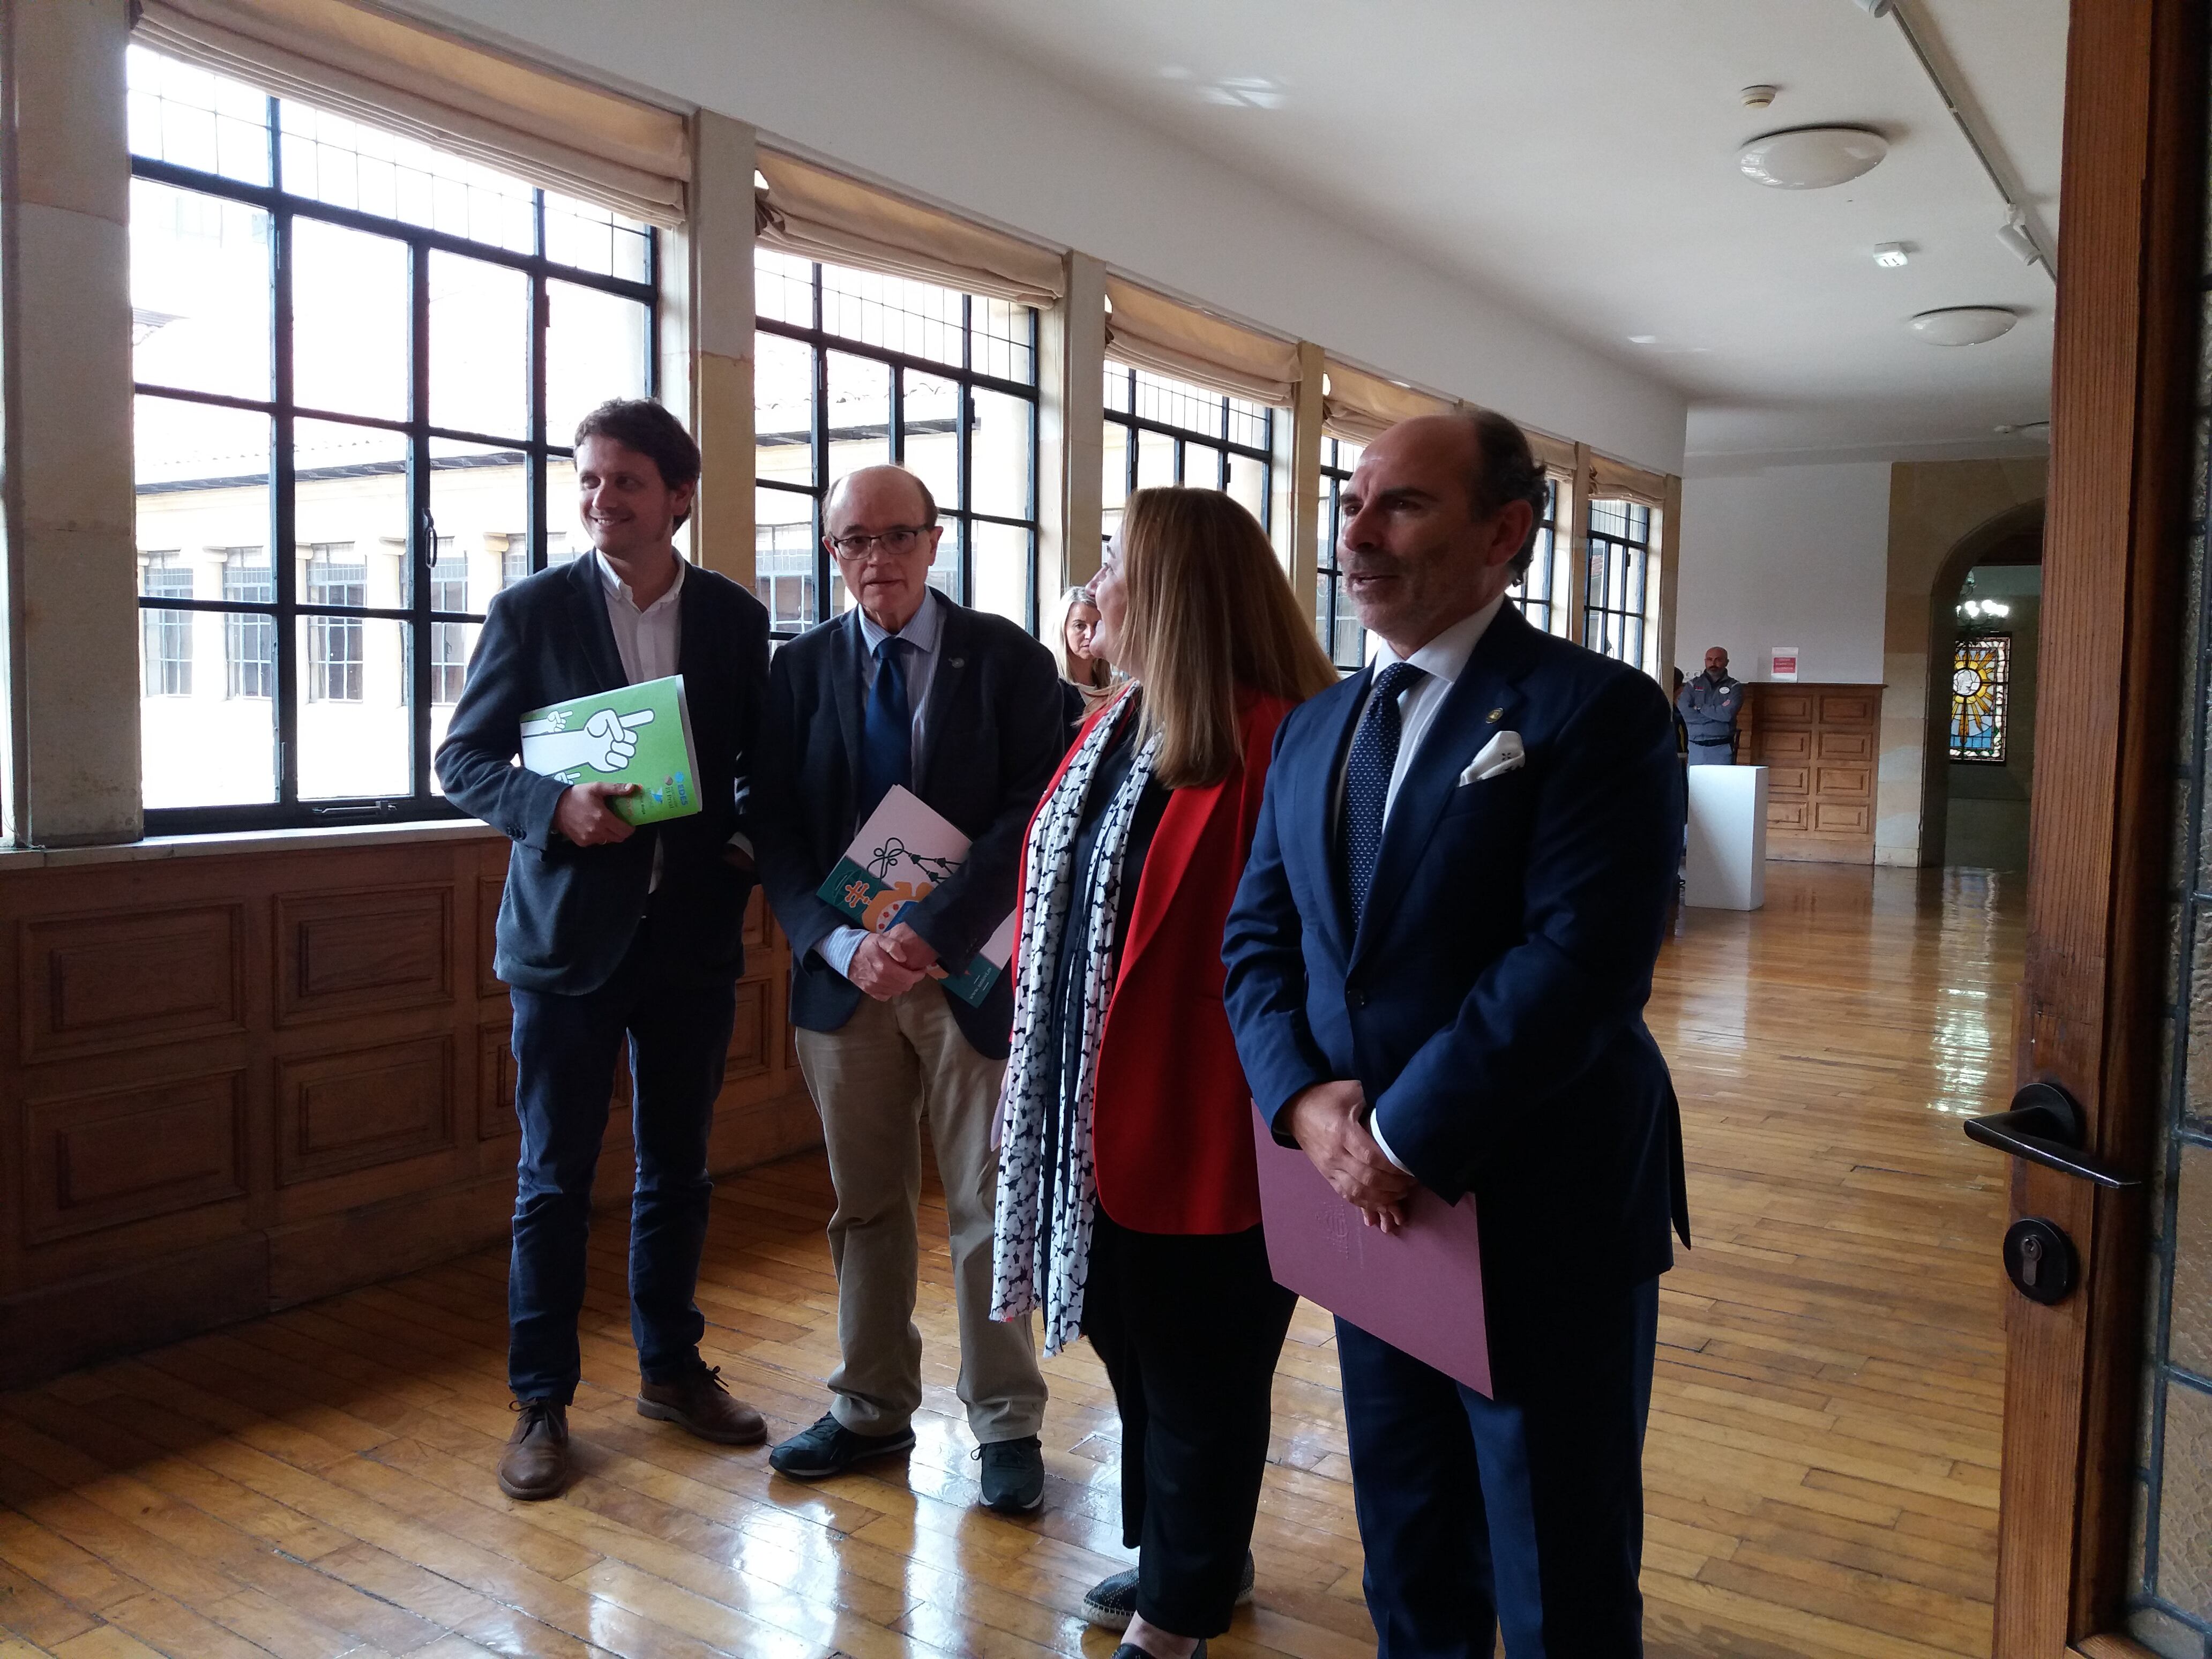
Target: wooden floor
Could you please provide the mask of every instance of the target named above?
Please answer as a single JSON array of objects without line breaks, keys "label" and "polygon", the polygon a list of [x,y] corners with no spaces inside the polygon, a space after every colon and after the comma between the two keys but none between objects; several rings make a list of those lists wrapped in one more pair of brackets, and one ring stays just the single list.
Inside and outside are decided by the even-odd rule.
[{"label": "wooden floor", "polygon": [[[925,1218],[927,1394],[912,1462],[808,1488],[772,1478],[761,1451],[720,1452],[635,1416],[617,1233],[599,1231],[575,1425],[586,1475],[562,1502],[511,1504],[489,1474],[510,1424],[502,1381],[504,1255],[492,1252],[0,1399],[0,1659],[98,1659],[512,1655],[1108,1654],[1113,1643],[1073,1616],[1084,1588],[1120,1565],[1111,1399],[1087,1350],[1053,1363],[1047,1509],[1018,1522],[980,1511],[953,1382],[942,1212]],[[1956,1119],[2002,1096],[2021,932],[2014,878],[1775,865],[1763,914],[1690,913],[1663,959],[1650,1018],[1683,1095],[1697,1248],[1667,1279],[1648,1458],[1647,1624],[1654,1656],[1984,1655],[1989,1646],[2001,1392],[2000,1164],[1964,1142]],[[1302,1307],[1278,1376],[1275,1447],[1256,1539],[1259,1600],[1212,1651],[1328,1659],[1371,1653],[1328,1325]],[[801,1158],[721,1185],[702,1290],[709,1358],[784,1431],[817,1416],[834,1350],[834,1289],[821,1231],[830,1196],[820,1160]]]}]

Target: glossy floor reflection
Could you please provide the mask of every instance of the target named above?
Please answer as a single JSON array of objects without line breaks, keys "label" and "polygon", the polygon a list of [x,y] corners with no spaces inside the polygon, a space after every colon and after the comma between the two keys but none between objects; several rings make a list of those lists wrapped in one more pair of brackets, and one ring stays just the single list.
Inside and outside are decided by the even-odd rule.
[{"label": "glossy floor reflection", "polygon": [[[1115,1519],[1116,1425],[1102,1373],[1085,1352],[1053,1363],[1045,1512],[1016,1522],[975,1509],[974,1466],[955,1397],[942,1211],[930,1212],[921,1309],[929,1389],[912,1459],[811,1488],[772,1477],[761,1451],[720,1452],[635,1415],[618,1233],[599,1232],[575,1425],[585,1474],[562,1501],[518,1506],[498,1494],[489,1470],[509,1426],[502,1376],[504,1253],[487,1253],[0,1399],[0,1659],[454,1656],[1107,1655],[1113,1643],[1073,1616],[1084,1588],[1125,1563]],[[1986,1654],[2001,1386],[2002,1169],[1960,1135],[1955,1117],[2002,1096],[2021,931],[2012,878],[1775,865],[1762,914],[1688,913],[1662,960],[1651,1021],[1682,1090],[1698,1248],[1667,1281],[1648,1467],[1647,1625],[1656,1656]],[[1259,1597],[1213,1652],[1330,1659],[1370,1653],[1328,1323],[1302,1307],[1279,1371],[1273,1457],[1258,1532]],[[830,1194],[819,1158],[800,1158],[721,1183],[702,1291],[711,1361],[784,1432],[817,1416],[834,1350],[834,1290],[821,1231]]]}]

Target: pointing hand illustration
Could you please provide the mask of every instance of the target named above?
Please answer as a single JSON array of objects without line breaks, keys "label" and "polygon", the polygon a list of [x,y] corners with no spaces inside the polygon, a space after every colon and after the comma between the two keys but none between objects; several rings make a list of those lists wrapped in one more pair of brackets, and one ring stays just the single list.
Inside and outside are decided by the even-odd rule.
[{"label": "pointing hand illustration", "polygon": [[580,729],[554,730],[551,720],[525,723],[520,735],[535,739],[534,769],[548,775],[586,766],[605,773],[617,773],[628,765],[636,752],[635,730],[656,718],[650,708],[623,715],[602,707]]}]

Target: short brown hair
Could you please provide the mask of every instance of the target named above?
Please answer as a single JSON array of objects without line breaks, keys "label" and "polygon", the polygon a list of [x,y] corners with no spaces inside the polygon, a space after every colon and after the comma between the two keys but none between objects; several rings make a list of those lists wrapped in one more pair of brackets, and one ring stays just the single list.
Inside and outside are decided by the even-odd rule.
[{"label": "short brown hair", "polygon": [[1163,734],[1154,772],[1168,788],[1206,786],[1226,778],[1243,759],[1237,700],[1240,688],[1300,702],[1337,682],[1338,676],[1316,641],[1310,617],[1299,605],[1264,532],[1249,511],[1222,491],[1164,486],[1139,489],[1128,497],[1117,535],[1127,604],[1126,627],[1141,669],[1145,730]]},{"label": "short brown hair", "polygon": [[[651,399],[617,399],[605,402],[586,415],[576,428],[573,443],[579,448],[587,437],[602,437],[644,454],[654,463],[665,486],[672,490],[696,484],[702,473],[702,457],[697,444],[670,410]],[[674,522],[680,526],[690,514],[679,514]]]},{"label": "short brown hair", "polygon": [[1547,484],[1545,469],[1537,460],[1525,432],[1511,419],[1494,410],[1479,408],[1463,415],[1474,431],[1477,450],[1475,468],[1468,481],[1470,506],[1477,519],[1489,519],[1513,501],[1526,501],[1532,510],[1531,526],[1511,568],[1516,578],[1524,575],[1532,560],[1537,532],[1544,518]]}]

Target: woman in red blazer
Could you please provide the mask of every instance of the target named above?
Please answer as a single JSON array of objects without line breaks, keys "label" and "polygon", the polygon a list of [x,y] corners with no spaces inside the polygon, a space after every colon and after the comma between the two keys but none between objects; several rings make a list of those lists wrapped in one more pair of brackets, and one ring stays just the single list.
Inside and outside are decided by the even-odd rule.
[{"label": "woman in red blazer", "polygon": [[1085,1601],[1093,1622],[1128,1628],[1121,1659],[1184,1659],[1223,1630],[1251,1583],[1249,1549],[1268,1443],[1271,1381],[1295,1298],[1272,1281],[1261,1229],[1250,1097],[1223,1006],[1222,934],[1254,834],[1276,728],[1292,707],[1336,679],[1257,522],[1224,493],[1164,488],[1135,492],[1092,591],[1101,617],[1093,643],[1132,684],[1088,720],[1032,822],[1023,869],[1023,914],[1012,963],[1016,1025],[1002,1103],[994,1313],[1006,1318],[1042,1310],[1048,1353],[1085,1334],[1106,1365],[1122,1421],[1124,1542],[1140,1550],[1138,1568],[1097,1585]]}]

